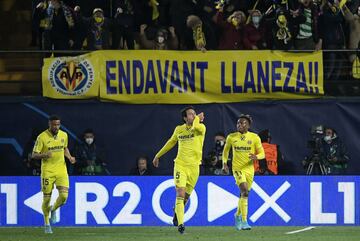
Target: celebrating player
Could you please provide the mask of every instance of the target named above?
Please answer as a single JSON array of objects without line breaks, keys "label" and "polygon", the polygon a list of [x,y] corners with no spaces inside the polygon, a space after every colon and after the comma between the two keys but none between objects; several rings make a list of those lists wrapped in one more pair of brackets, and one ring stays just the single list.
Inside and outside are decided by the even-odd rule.
[{"label": "celebrating player", "polygon": [[265,154],[259,136],[252,132],[248,131],[252,122],[252,118],[248,115],[242,114],[237,122],[237,132],[229,134],[224,147],[222,161],[223,159],[223,171],[228,173],[229,169],[227,163],[230,148],[232,147],[233,158],[232,163],[233,176],[234,176],[236,183],[240,190],[240,196],[237,211],[235,215],[235,226],[237,230],[250,230],[251,228],[247,221],[248,205],[248,196],[254,177],[254,168],[253,161],[256,160],[265,158]]},{"label": "celebrating player", "polygon": [[[32,157],[35,159],[42,159],[41,170],[41,187],[43,194],[43,199],[42,208],[44,217],[45,229],[45,233],[53,233],[49,222],[54,223],[56,222],[56,209],[65,204],[68,196],[69,180],[64,157],[65,156],[69,159],[71,163],[75,163],[75,158],[70,153],[67,146],[68,144],[68,135],[60,129],[60,118],[54,115],[49,117],[49,129],[45,130],[38,136],[33,150]],[[50,207],[50,201],[54,183],[59,192],[59,195],[54,205]],[[49,219],[49,213],[51,213],[50,220]]]},{"label": "celebrating player", "polygon": [[182,118],[185,123],[176,127],[171,137],[159,152],[158,152],[153,160],[153,165],[158,168],[159,162],[159,158],[169,151],[171,149],[178,143],[178,152],[174,162],[175,162],[174,169],[174,178],[176,190],[176,195],[175,212],[173,220],[174,226],[178,226],[178,230],[181,234],[185,232],[184,221],[184,208],[197,182],[199,174],[199,165],[201,165],[203,144],[206,130],[206,126],[202,123],[204,119],[204,112],[197,115],[193,107],[188,107],[182,110]]}]

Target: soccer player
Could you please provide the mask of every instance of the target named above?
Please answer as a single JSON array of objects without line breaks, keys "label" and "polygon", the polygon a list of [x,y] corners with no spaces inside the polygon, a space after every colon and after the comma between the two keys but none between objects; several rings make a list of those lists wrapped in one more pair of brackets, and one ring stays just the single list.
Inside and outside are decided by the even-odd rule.
[{"label": "soccer player", "polygon": [[247,221],[248,207],[248,196],[254,177],[254,168],[253,161],[266,158],[259,136],[252,132],[248,131],[252,122],[251,116],[242,114],[237,122],[237,132],[229,134],[227,137],[223,152],[223,171],[228,173],[229,169],[227,163],[230,148],[232,147],[233,158],[232,163],[233,176],[234,176],[236,184],[240,190],[240,196],[237,211],[235,215],[235,226],[237,230],[250,230],[251,228]]},{"label": "soccer player", "polygon": [[[56,223],[56,210],[61,206],[65,204],[68,196],[69,180],[66,166],[64,156],[66,156],[72,164],[76,162],[75,158],[70,153],[67,146],[68,144],[68,135],[60,129],[60,117],[53,115],[49,117],[48,124],[49,128],[41,133],[37,138],[33,151],[32,156],[35,159],[41,159],[41,189],[43,193],[43,198],[42,209],[44,217],[45,229],[45,233],[53,233],[49,222]],[[54,205],[50,207],[50,202],[52,191],[54,187],[54,183],[59,192],[59,195]],[[51,212],[50,221],[49,219],[49,215]]]},{"label": "soccer player", "polygon": [[184,208],[197,182],[199,174],[199,165],[201,165],[203,144],[206,130],[206,126],[202,123],[204,119],[204,112],[197,115],[193,107],[189,106],[182,110],[182,120],[185,123],[176,127],[171,137],[163,147],[156,155],[153,160],[153,165],[158,168],[159,164],[159,158],[169,151],[171,149],[178,143],[178,152],[174,162],[174,177],[176,192],[175,212],[173,221],[174,226],[178,226],[178,230],[182,235],[185,231],[184,222]]}]

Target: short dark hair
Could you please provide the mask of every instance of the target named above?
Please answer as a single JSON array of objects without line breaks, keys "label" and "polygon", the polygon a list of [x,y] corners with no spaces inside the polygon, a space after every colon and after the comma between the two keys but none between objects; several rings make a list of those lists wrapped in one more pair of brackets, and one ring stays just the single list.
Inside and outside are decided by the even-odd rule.
[{"label": "short dark hair", "polygon": [[214,136],[219,136],[226,137],[224,133],[225,132],[218,131],[220,132],[216,132]]},{"label": "short dark hair", "polygon": [[139,156],[136,158],[136,162],[137,166],[139,162],[141,159],[144,159],[148,165],[148,157],[144,155],[143,156]]},{"label": "short dark hair", "polygon": [[191,110],[195,110],[193,106],[188,106],[184,108],[181,110],[182,119],[185,117],[187,117],[187,112],[186,114],[187,110],[193,109]]},{"label": "short dark hair", "polygon": [[48,119],[50,121],[57,120],[61,120],[59,116],[57,115],[50,115]]},{"label": "short dark hair", "polygon": [[260,138],[262,143],[263,142],[267,142],[269,137],[271,139],[270,131],[267,129],[264,130],[260,131],[258,135]]},{"label": "short dark hair", "polygon": [[248,114],[241,114],[239,118],[240,120],[240,118],[244,118],[248,120],[250,125],[251,123],[252,125],[252,117]]},{"label": "short dark hair", "polygon": [[324,132],[327,130],[332,130],[333,134],[336,134],[337,136],[337,133],[335,129],[331,127],[327,126],[324,127]]},{"label": "short dark hair", "polygon": [[85,131],[83,132],[83,136],[84,135],[88,133],[94,134],[94,133],[93,129],[89,128],[85,129]]}]

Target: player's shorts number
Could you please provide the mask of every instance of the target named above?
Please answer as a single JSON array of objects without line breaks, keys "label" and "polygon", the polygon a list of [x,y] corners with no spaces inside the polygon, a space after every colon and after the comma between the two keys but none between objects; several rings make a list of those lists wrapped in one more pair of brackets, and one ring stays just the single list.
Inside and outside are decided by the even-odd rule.
[{"label": "player's shorts number", "polygon": [[43,187],[44,186],[50,185],[49,184],[49,179],[47,178],[42,178]]}]

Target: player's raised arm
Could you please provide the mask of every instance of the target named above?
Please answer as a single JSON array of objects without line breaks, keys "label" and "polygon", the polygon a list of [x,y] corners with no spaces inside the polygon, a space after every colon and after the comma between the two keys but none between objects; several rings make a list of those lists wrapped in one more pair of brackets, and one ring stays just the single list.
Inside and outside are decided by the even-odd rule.
[{"label": "player's raised arm", "polygon": [[202,123],[204,119],[204,117],[205,117],[203,112],[201,112],[201,113],[195,116],[192,126],[193,129],[203,134],[205,133],[206,129],[205,125]]},{"label": "player's raised arm", "polygon": [[177,128],[175,128],[174,132],[171,137],[161,149],[155,156],[153,160],[153,165],[156,167],[158,167],[159,163],[159,158],[165,154],[175,146],[177,142]]}]

